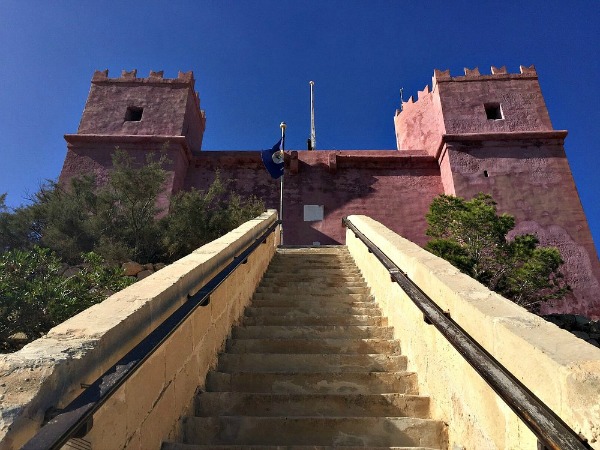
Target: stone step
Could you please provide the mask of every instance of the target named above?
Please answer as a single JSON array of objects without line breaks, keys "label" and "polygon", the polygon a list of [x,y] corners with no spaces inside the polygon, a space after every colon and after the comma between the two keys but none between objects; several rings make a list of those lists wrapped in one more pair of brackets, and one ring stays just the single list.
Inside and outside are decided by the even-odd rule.
[{"label": "stone step", "polygon": [[265,275],[270,278],[275,277],[275,276],[284,278],[288,276],[288,275],[298,277],[319,277],[324,278],[343,277],[362,278],[362,275],[356,266],[350,265],[343,267],[320,266],[312,265],[314,266],[298,267],[291,267],[282,266],[269,268]]},{"label": "stone step", "polygon": [[342,245],[337,246],[323,246],[315,247],[293,248],[286,247],[278,248],[276,252],[276,256],[283,255],[290,258],[297,257],[306,256],[314,254],[319,256],[332,255],[350,255],[350,254],[346,246]]},{"label": "stone step", "polygon": [[[282,446],[260,445],[217,445],[213,444],[209,445],[189,444],[169,442],[165,442],[160,450],[207,450],[211,449],[220,450],[333,450],[337,449],[346,450],[365,450],[365,446],[320,446],[286,445]],[[402,447],[392,446],[378,447],[370,446],[369,450],[437,450],[430,447]]]},{"label": "stone step", "polygon": [[252,353],[239,354],[223,353],[218,358],[218,370],[224,372],[256,372],[263,373],[276,372],[299,373],[324,372],[368,372],[405,371],[407,367],[406,356],[398,355],[364,354],[286,354]]},{"label": "stone step", "polygon": [[316,267],[335,269],[342,269],[346,268],[353,269],[357,268],[353,260],[349,259],[329,258],[331,259],[315,259],[291,261],[283,258],[281,259],[273,259],[269,266],[269,270],[276,269],[284,267],[292,273],[296,272],[297,269],[308,269]]},{"label": "stone step", "polygon": [[290,253],[281,253],[277,252],[274,256],[273,260],[294,261],[298,261],[300,262],[308,260],[329,260],[333,259],[346,260],[353,260],[353,259],[349,252],[338,252],[316,253],[300,253],[296,254]]},{"label": "stone step", "polygon": [[349,252],[333,252],[329,253],[323,253],[319,254],[315,253],[309,254],[305,253],[301,254],[297,254],[285,253],[286,254],[276,253],[273,258],[274,262],[285,261],[302,263],[304,261],[310,261],[314,260],[319,261],[329,261],[333,260],[346,261],[354,261],[352,257]]},{"label": "stone step", "polygon": [[377,317],[381,316],[381,310],[376,307],[372,307],[362,308],[349,305],[339,305],[331,304],[326,306],[303,305],[299,306],[259,306],[261,307],[252,306],[246,307],[244,311],[244,316],[249,317],[275,316],[286,317],[315,316],[355,315],[362,316],[368,315],[373,317]]},{"label": "stone step", "polygon": [[[290,281],[294,282],[299,281],[304,281],[308,282],[311,281],[315,282],[332,281],[340,282],[355,281],[365,281],[362,276],[354,274],[347,274],[343,272],[327,274],[318,273],[309,275],[295,272],[286,274],[283,281]],[[282,278],[280,273],[271,273],[267,271],[263,277],[263,281],[280,281]]]},{"label": "stone step", "polygon": [[204,391],[195,398],[195,416],[184,418],[181,427],[184,443],[163,443],[163,450],[223,449],[310,450],[369,448],[373,450],[427,450],[447,448],[447,433],[442,422],[429,420],[429,398],[418,396],[417,374],[406,371],[408,361],[400,353],[400,342],[393,339],[393,332],[346,248],[342,246],[333,248],[279,248],[242,319],[242,325],[233,328],[224,353],[219,355],[217,369],[208,373]]},{"label": "stone step", "polygon": [[275,257],[283,257],[289,259],[315,258],[344,257],[351,257],[348,249],[344,247],[340,247],[339,249],[311,249],[307,251],[305,250],[297,250],[291,251],[287,249],[278,249],[276,252]]},{"label": "stone step", "polygon": [[253,296],[253,300],[260,300],[265,299],[274,300],[279,299],[291,302],[317,301],[322,300],[327,300],[333,302],[338,302],[367,301],[374,301],[371,294],[359,293],[336,294],[334,295],[317,292],[311,293],[297,292],[293,294],[285,293],[259,292],[255,292]]},{"label": "stone step", "polygon": [[288,373],[284,372],[262,373],[244,372],[230,373],[211,371],[207,374],[206,387],[207,391],[231,391],[238,392],[306,394],[316,393],[327,394],[376,394],[389,393],[418,394],[417,375],[412,372],[401,371],[393,372],[357,372],[335,373],[325,372],[303,373]]},{"label": "stone step", "polygon": [[387,326],[387,318],[382,316],[378,317],[373,317],[369,315],[347,315],[345,316],[320,316],[292,317],[280,316],[270,317],[266,316],[254,317],[244,317],[242,323],[244,326],[265,325],[348,325],[371,326]]},{"label": "stone step", "polygon": [[381,416],[429,418],[429,397],[393,393],[387,394],[284,394],[229,392],[203,392],[196,397],[195,415],[201,417],[218,416],[235,416],[239,415],[269,417],[281,416],[288,417],[311,416],[340,417],[374,417]]},{"label": "stone step", "polygon": [[186,443],[207,444],[282,445],[333,445],[337,446],[358,445],[369,447],[374,446],[408,446],[413,445],[442,448],[446,445],[444,425],[440,422],[427,419],[396,417],[356,417],[261,417],[227,416],[224,417],[185,417],[182,422],[183,441]]},{"label": "stone step", "polygon": [[266,273],[267,275],[276,274],[284,276],[287,274],[308,275],[312,274],[315,276],[344,275],[352,275],[363,276],[354,263],[350,263],[341,265],[325,264],[298,265],[285,263],[280,265],[274,264],[270,265]]},{"label": "stone step", "polygon": [[351,307],[380,309],[377,303],[371,300],[363,301],[357,300],[351,296],[350,298],[344,297],[320,297],[316,298],[312,297],[301,298],[295,297],[280,297],[266,298],[253,298],[250,306],[255,307],[290,307],[290,308],[303,306],[310,307],[326,307],[330,306],[335,307]]},{"label": "stone step", "polygon": [[390,327],[377,326],[335,325],[331,326],[323,325],[310,325],[302,326],[294,324],[287,326],[252,326],[236,327],[232,329],[232,338],[249,339],[259,338],[282,339],[302,338],[307,339],[345,338],[373,339],[393,339],[393,329]]},{"label": "stone step", "polygon": [[324,279],[315,280],[308,276],[304,276],[301,278],[295,279],[282,279],[282,277],[264,277],[261,283],[260,287],[286,287],[295,288],[302,291],[304,288],[317,287],[321,289],[327,288],[352,287],[366,287],[367,283],[356,276],[351,279]]},{"label": "stone step", "polygon": [[281,293],[291,295],[298,294],[300,291],[303,295],[308,293],[312,294],[325,295],[348,294],[353,293],[358,294],[369,295],[370,291],[368,287],[364,286],[347,286],[343,285],[337,286],[322,286],[311,284],[307,284],[305,285],[296,287],[288,285],[283,286],[261,285],[257,288],[256,293]]},{"label": "stone step", "polygon": [[333,245],[331,246],[301,247],[282,247],[278,248],[276,253],[285,255],[290,257],[314,254],[320,255],[337,254],[350,254],[346,246],[342,245]]},{"label": "stone step", "polygon": [[278,339],[269,338],[265,339],[229,339],[225,350],[229,353],[294,353],[327,354],[331,353],[344,354],[362,354],[385,353],[392,355],[396,355],[400,354],[400,342],[396,340],[368,339],[342,339],[322,338],[300,339]]}]

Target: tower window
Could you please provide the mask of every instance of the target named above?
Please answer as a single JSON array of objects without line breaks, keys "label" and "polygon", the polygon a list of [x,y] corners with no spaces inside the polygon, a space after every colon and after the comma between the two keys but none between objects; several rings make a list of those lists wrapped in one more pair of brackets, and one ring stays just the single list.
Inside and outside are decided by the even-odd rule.
[{"label": "tower window", "polygon": [[498,103],[485,103],[484,106],[486,114],[488,120],[503,120],[504,118],[502,112],[501,105]]},{"label": "tower window", "polygon": [[125,121],[141,121],[143,112],[143,108],[141,107],[127,107],[127,110],[125,116]]}]

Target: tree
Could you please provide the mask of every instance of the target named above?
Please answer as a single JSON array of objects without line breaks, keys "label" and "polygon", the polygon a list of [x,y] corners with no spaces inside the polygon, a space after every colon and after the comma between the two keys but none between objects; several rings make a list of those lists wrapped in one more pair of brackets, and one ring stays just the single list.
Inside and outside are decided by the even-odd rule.
[{"label": "tree", "polygon": [[[121,276],[121,269],[114,263],[132,259],[142,262],[169,262],[220,236],[264,211],[264,203],[253,197],[245,199],[228,189],[228,183],[218,175],[206,192],[194,190],[173,195],[170,210],[165,214],[156,204],[167,176],[163,166],[167,160],[163,157],[156,159],[150,154],[144,165],[138,166],[130,156],[118,149],[113,156],[113,169],[104,185],[98,186],[94,177],[86,176],[72,179],[67,186],[47,181],[32,198],[32,204],[11,210],[5,204],[6,194],[0,194],[0,350],[15,350],[18,346],[10,336],[23,332],[29,340],[36,339],[52,327],[134,281],[130,278]],[[79,265],[80,271],[65,277],[66,262]]]},{"label": "tree", "polygon": [[95,177],[89,175],[72,178],[69,183],[64,185],[49,181],[43,184],[38,192],[33,195],[31,204],[9,212],[0,203],[0,251],[17,248],[30,248],[37,245],[51,249],[67,262],[75,264],[81,262],[81,254],[94,250],[112,263],[132,259],[148,263],[161,258],[163,254],[161,245],[162,233],[157,216],[162,212],[157,206],[157,200],[167,175],[162,167],[167,160],[163,157],[156,159],[149,153],[144,165],[137,167],[132,157],[117,148],[113,156],[113,169],[104,185],[98,185]]},{"label": "tree", "polygon": [[221,178],[218,172],[212,184],[205,192],[194,189],[173,195],[169,211],[165,212],[158,207],[158,199],[163,190],[167,174],[163,167],[166,162],[166,157],[156,158],[150,153],[144,165],[137,165],[131,156],[117,148],[113,156],[113,168],[106,183],[100,187],[93,176],[74,177],[65,185],[48,181],[33,195],[31,204],[9,212],[4,205],[5,194],[0,196],[0,251],[18,248],[25,249],[38,245],[52,250],[65,261],[72,264],[80,263],[82,254],[93,251],[111,263],[132,260],[140,262],[169,262],[218,237],[264,211],[264,203],[254,197],[244,198],[229,189],[229,183]]},{"label": "tree", "polygon": [[98,191],[98,210],[95,218],[96,224],[97,251],[106,257],[115,261],[129,259],[145,262],[156,261],[162,257],[161,232],[158,217],[163,211],[157,204],[158,197],[163,190],[167,175],[163,167],[168,161],[164,155],[157,159],[153,154],[148,154],[144,165],[136,167],[133,157],[118,149],[113,156],[113,167],[107,184]]},{"label": "tree", "polygon": [[172,260],[184,256],[202,245],[215,239],[261,213],[265,210],[264,203],[255,197],[244,199],[234,192],[228,190],[228,183],[222,180],[219,172],[217,172],[214,181],[206,191],[192,190],[179,193],[172,197],[169,215],[162,220],[165,231],[164,242],[168,260]]},{"label": "tree", "polygon": [[563,261],[557,248],[551,247],[538,247],[539,242],[536,236],[531,234],[520,235],[509,241],[506,236],[515,227],[515,219],[510,214],[497,214],[496,203],[490,195],[481,193],[468,201],[459,197],[442,195],[434,199],[426,216],[428,227],[426,234],[434,238],[426,244],[426,249],[447,260],[459,269],[493,290],[534,312],[538,312],[542,303],[552,299],[563,298],[569,289],[559,269]]},{"label": "tree", "polygon": [[12,210],[6,206],[5,201],[7,193],[0,195],[0,252],[14,248],[29,248],[39,241],[40,235],[40,223],[36,222],[33,217],[31,208],[26,206],[17,208]]}]

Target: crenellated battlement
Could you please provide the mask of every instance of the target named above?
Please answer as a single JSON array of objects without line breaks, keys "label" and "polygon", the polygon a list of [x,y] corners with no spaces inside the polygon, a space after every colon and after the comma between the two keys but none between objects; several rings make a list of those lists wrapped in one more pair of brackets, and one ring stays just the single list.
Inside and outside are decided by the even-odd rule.
[{"label": "crenellated battlement", "polygon": [[415,101],[414,96],[410,96],[407,100],[402,100],[402,110],[396,110],[396,115],[398,115],[407,108],[410,109],[412,105],[413,105],[419,101],[421,101],[426,98],[430,99],[432,95],[432,88],[431,90],[428,84],[423,89],[417,92],[417,98]]},{"label": "crenellated battlement", "polygon": [[437,83],[444,82],[492,80],[497,80],[533,78],[537,79],[537,72],[533,64],[528,67],[521,65],[520,68],[520,73],[508,73],[506,66],[499,67],[491,66],[491,74],[481,74],[478,67],[472,69],[468,68],[464,68],[464,75],[451,77],[450,70],[443,70],[435,69],[432,81],[434,88]]},{"label": "crenellated battlement", "polygon": [[491,66],[490,74],[481,74],[478,66],[472,69],[464,67],[464,75],[458,76],[452,76],[449,69],[445,70],[435,69],[433,74],[431,88],[427,84],[423,90],[417,92],[416,101],[413,95],[406,100],[402,100],[402,110],[397,110],[396,115],[400,114],[404,109],[409,108],[418,101],[430,97],[432,93],[436,91],[438,83],[453,82],[488,81],[501,80],[537,79],[538,75],[534,65],[528,67],[521,65],[519,73],[509,73],[506,66],[499,67]]},{"label": "crenellated battlement", "polygon": [[464,69],[464,75],[452,76],[450,70],[434,69],[432,83],[427,85],[414,96],[402,101],[402,109],[396,111],[394,119],[398,149],[427,149],[432,156],[437,153],[441,136],[449,134],[512,132],[549,131],[553,130],[541,92],[536,68],[532,65],[528,67],[521,65],[519,73],[509,73],[506,66],[491,66],[490,73],[482,74],[478,67]]},{"label": "crenellated battlement", "polygon": [[137,68],[130,71],[122,70],[120,77],[114,78],[109,78],[109,73],[108,69],[102,70],[103,71],[98,70],[95,71],[91,81],[95,84],[110,83],[131,83],[154,84],[189,84],[193,89],[195,82],[193,71],[183,72],[179,71],[177,78],[164,78],[164,71],[150,71],[148,78],[137,78]]}]

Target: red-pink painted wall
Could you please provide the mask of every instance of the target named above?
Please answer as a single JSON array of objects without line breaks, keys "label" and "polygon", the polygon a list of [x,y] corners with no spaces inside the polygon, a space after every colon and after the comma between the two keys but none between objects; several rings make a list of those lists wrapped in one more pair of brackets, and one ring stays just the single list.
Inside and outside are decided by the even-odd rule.
[{"label": "red-pink painted wall", "polygon": [[406,103],[403,103],[402,111],[397,111],[394,121],[396,135],[397,147],[399,151],[414,150],[424,150],[431,155],[435,155],[440,144],[440,140],[445,131],[444,119],[439,95],[435,88],[434,83],[434,91],[430,93],[429,86],[426,86],[424,90],[419,92],[417,101],[413,102],[412,96]]},{"label": "red-pink painted wall", "polygon": [[499,211],[515,216],[517,224],[513,234],[534,233],[543,245],[558,247],[565,262],[562,270],[576,295],[554,305],[545,305],[544,312],[566,311],[600,315],[600,301],[598,297],[600,276],[600,267],[591,235],[575,186],[560,138],[547,139],[533,143],[529,141],[492,141],[480,142],[477,146],[454,142],[448,145],[448,158],[457,197],[471,198],[479,192],[490,193],[498,204]]},{"label": "red-pink painted wall", "polygon": [[105,183],[113,166],[112,161],[112,156],[117,147],[132,157],[135,164],[139,167],[145,164],[149,153],[157,160],[162,155],[166,156],[168,162],[163,166],[167,173],[164,189],[158,200],[158,205],[164,212],[168,209],[171,195],[181,189],[184,185],[184,181],[188,168],[190,155],[183,138],[177,141],[172,138],[164,139],[159,136],[153,137],[146,136],[140,137],[135,136],[119,137],[75,134],[65,136],[68,143],[65,161],[58,181],[64,184],[74,176],[93,175],[99,183]]},{"label": "red-pink painted wall", "polygon": [[[403,156],[394,151],[301,151],[286,153],[286,174],[284,178],[284,244],[339,244],[345,242],[345,231],[342,226],[342,217],[352,214],[367,214],[406,237],[420,244],[426,243],[424,216],[432,199],[442,192],[439,169],[434,158],[417,152]],[[263,167],[259,152],[203,152],[195,158],[187,174],[185,188],[206,189],[215,177],[215,170],[219,170],[223,178],[230,180],[232,188],[243,195],[255,195],[264,200],[269,208],[279,208],[279,181],[271,179]],[[323,206],[324,220],[308,222],[304,220],[304,205]]]}]

